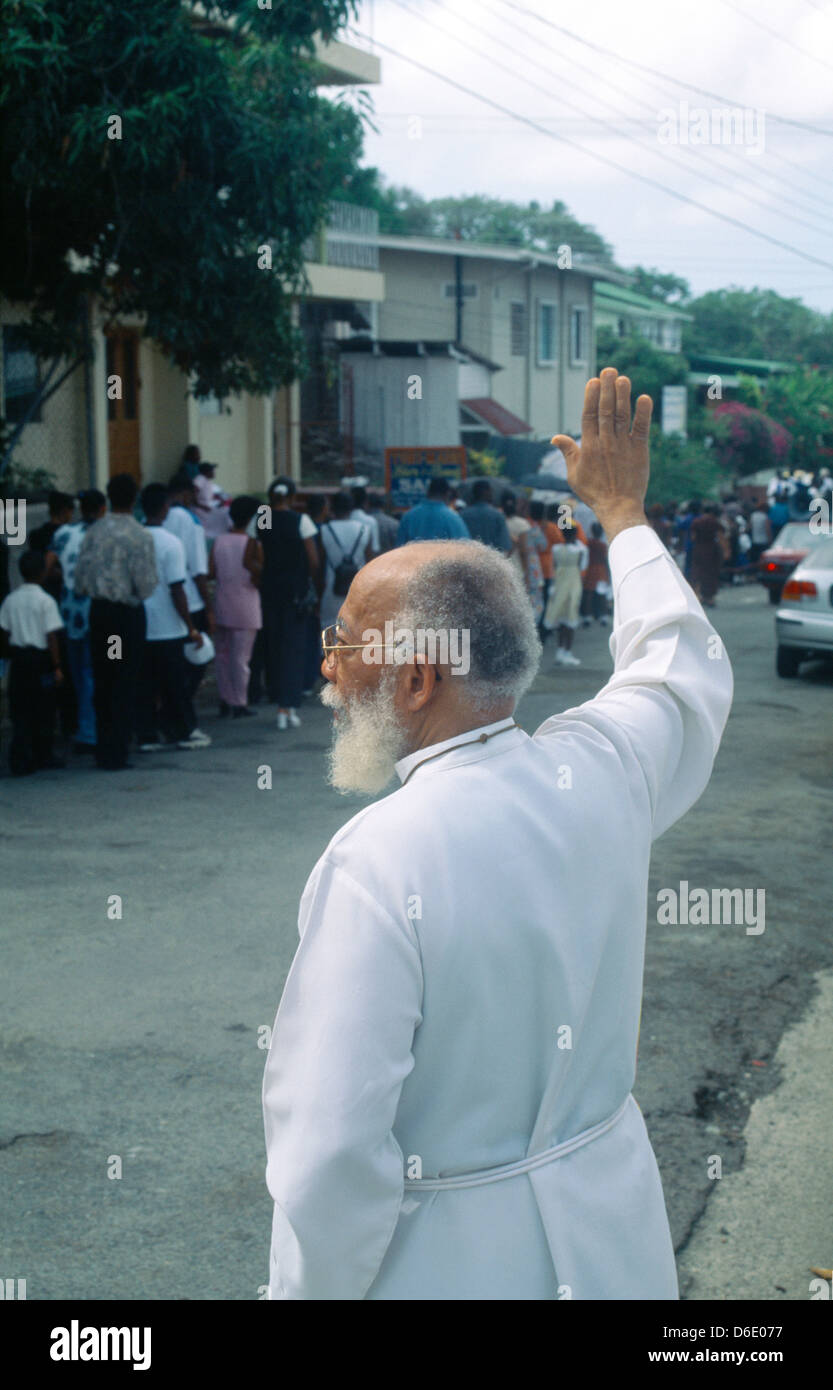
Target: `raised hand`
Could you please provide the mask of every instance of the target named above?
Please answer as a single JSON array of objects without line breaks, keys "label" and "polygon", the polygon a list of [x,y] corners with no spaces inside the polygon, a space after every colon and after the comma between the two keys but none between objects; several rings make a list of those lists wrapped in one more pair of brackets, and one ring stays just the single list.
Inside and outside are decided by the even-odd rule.
[{"label": "raised hand", "polygon": [[567,464],[568,480],[577,494],[595,513],[609,540],[625,527],[647,524],[644,503],[649,477],[649,433],[652,410],[652,399],[644,394],[637,399],[631,428],[631,382],[610,366],[586,384],[580,447],[570,436],[556,435],[551,442],[563,451]]}]

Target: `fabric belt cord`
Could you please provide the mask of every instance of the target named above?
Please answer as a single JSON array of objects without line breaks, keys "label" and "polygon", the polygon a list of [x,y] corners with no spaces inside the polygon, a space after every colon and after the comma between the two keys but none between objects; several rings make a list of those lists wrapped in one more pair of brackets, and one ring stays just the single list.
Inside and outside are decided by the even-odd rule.
[{"label": "fabric belt cord", "polygon": [[443,1178],[405,1179],[406,1190],[431,1190],[475,1187],[510,1178],[526,1173],[561,1158],[590,1143],[609,1131],[621,1118],[628,1103],[630,1095],[615,1112],[603,1121],[568,1140],[545,1151],[512,1163],[467,1174],[462,1174]]}]

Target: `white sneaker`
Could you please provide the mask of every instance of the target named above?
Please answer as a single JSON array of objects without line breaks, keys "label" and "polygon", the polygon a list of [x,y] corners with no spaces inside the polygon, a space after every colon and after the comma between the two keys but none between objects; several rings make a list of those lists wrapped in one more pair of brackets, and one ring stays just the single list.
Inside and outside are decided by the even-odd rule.
[{"label": "white sneaker", "polygon": [[564,652],[563,664],[576,667],[581,665],[581,661],[570,651]]},{"label": "white sneaker", "polygon": [[146,742],[148,743],[143,743],[138,746],[138,751],[143,753],[160,751],[166,746],[160,742]]},{"label": "white sneaker", "polygon": [[285,713],[278,713],[277,718],[277,728],[280,732],[286,730],[288,726],[288,715]]},{"label": "white sneaker", "polygon": [[192,749],[210,746],[212,742],[211,738],[199,729],[194,729],[186,739],[178,741],[177,746],[184,749]]},{"label": "white sneaker", "polygon": [[554,664],[559,665],[563,665],[565,662],[565,658],[567,654],[564,648],[558,647],[554,656]]},{"label": "white sneaker", "polygon": [[297,728],[301,726],[301,722],[296,709],[290,709],[288,716],[290,727]]}]

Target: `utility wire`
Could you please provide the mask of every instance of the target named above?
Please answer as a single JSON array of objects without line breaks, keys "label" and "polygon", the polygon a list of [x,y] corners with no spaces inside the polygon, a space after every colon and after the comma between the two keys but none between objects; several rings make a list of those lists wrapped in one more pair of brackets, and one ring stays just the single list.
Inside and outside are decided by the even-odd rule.
[{"label": "utility wire", "polygon": [[[833,270],[833,263],[791,245],[733,217],[676,190],[647,175],[641,174],[600,153],[589,149],[568,137],[551,131],[537,122],[487,97],[410,56],[375,38],[374,46],[484,104],[489,106],[548,137],[577,150],[585,156],[668,195],[709,215],[812,263]],[[366,41],[369,36],[357,30]]]},{"label": "utility wire", "polygon": [[[543,93],[552,100],[556,100],[549,89],[531,79],[473,44],[469,38],[463,38],[414,9],[403,0],[392,0],[396,5],[438,32],[446,34],[470,52],[477,54],[493,65],[527,86]],[[653,145],[648,145],[624,134],[619,127],[597,116],[576,101],[571,91],[571,105],[603,129],[620,139],[626,140],[651,156],[658,158],[671,165],[677,173],[680,168],[680,160]],[[820,227],[788,211],[780,212],[772,203],[747,192],[744,196],[749,201],[761,207],[771,215],[779,216],[816,234],[828,229],[829,221],[824,214],[813,209],[805,209],[812,216],[823,219],[824,226]],[[518,55],[529,65],[550,71],[545,65],[527,57],[522,51],[498,38],[493,38],[493,42],[500,44],[503,48]],[[717,178],[712,174],[700,173],[698,177],[736,195],[736,186]],[[621,111],[602,98],[595,98],[620,116]],[[703,159],[700,151],[690,151]],[[573,81],[573,89],[579,85]]]},{"label": "utility wire", "polygon": [[804,57],[812,60],[833,72],[833,65],[797,44],[793,40],[773,29],[761,20],[738,6],[730,0],[722,0],[723,4],[734,13],[754,24],[773,37],[786,44]]},{"label": "utility wire", "polygon": [[[503,4],[520,13],[526,15],[574,40],[575,41],[620,63],[648,73],[674,85],[685,87],[724,105],[733,106],[732,102],[726,98],[691,83],[670,76],[649,66],[619,54],[579,35],[513,0],[500,0]],[[833,137],[833,132],[800,120],[779,115],[768,110],[767,115],[769,120],[788,125],[828,137]]]},{"label": "utility wire", "polygon": [[[819,193],[819,179],[814,180],[812,188],[808,188],[800,183],[788,180],[781,174],[780,181],[783,186],[792,188],[804,197],[809,197],[814,201],[833,209],[833,200],[824,197]],[[515,31],[522,34],[540,47],[540,41],[536,40],[528,29],[520,29],[515,19],[510,19],[491,10],[493,17],[498,18],[507,25],[512,24]],[[609,85],[633,102],[650,108],[650,104],[645,102],[640,98],[613,83],[609,79],[605,79]],[[651,84],[660,91],[671,92],[676,99],[675,79],[668,78],[663,81],[655,81]],[[795,174],[795,163],[770,150],[768,154],[768,159],[773,159],[778,163],[786,166]],[[596,45],[591,45],[604,54],[608,55],[613,61],[629,63],[629,60],[623,58],[611,50],[603,49]],[[568,61],[577,64],[594,75],[598,76],[594,69],[588,69],[587,65],[579,63],[578,59],[573,58]],[[575,42],[584,43],[588,42],[576,35],[572,35],[569,31],[563,29],[564,33],[573,38]],[[513,10],[520,8],[509,0],[500,0],[504,5]],[[743,172],[746,179],[754,185],[755,181],[749,178],[748,165]],[[767,110],[765,118],[777,121],[782,119],[773,116]],[[731,153],[722,147],[715,147],[720,149],[721,153],[732,158]],[[725,99],[714,96],[708,93],[704,93],[716,100],[725,101]],[[551,45],[546,46],[550,52],[559,52]],[[550,24],[542,16],[538,16],[540,22]],[[735,161],[744,164],[739,156],[734,156]],[[682,83],[681,85],[689,87],[692,84]],[[821,185],[833,188],[829,183]],[[833,130],[825,133],[833,135]],[[695,154],[694,150],[689,150],[690,154]],[[645,71],[653,72],[652,68]],[[692,89],[701,92],[699,88]],[[780,177],[774,175],[766,177]],[[523,11],[528,14],[532,11]],[[815,209],[810,210],[815,213]],[[759,183],[757,186],[762,187]]]}]

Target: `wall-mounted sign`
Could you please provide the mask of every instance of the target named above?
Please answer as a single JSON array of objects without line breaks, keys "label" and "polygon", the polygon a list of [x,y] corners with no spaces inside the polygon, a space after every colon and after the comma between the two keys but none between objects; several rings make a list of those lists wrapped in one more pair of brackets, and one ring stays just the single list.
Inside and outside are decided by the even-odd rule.
[{"label": "wall-mounted sign", "polygon": [[445,476],[451,484],[456,484],[466,479],[466,449],[462,446],[446,446],[430,447],[415,446],[411,447],[390,447],[385,449],[385,489],[390,492],[393,504],[396,508],[409,508],[424,500],[432,477]]}]

